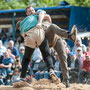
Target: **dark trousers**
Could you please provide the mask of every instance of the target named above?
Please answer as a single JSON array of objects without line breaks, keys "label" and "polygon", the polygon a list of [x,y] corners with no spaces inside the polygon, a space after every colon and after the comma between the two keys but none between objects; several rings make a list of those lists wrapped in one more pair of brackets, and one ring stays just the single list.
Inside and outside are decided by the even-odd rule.
[{"label": "dark trousers", "polygon": [[69,73],[70,79],[69,77],[70,83],[78,83],[78,77],[79,73],[75,71],[70,71]]},{"label": "dark trousers", "polygon": [[61,70],[63,74],[62,77],[63,75],[63,80],[66,79],[70,78],[69,77],[69,74],[67,68],[67,57],[64,43],[63,42],[62,38],[61,38],[57,40],[54,48],[58,54],[59,58],[60,58],[60,62]]},{"label": "dark trousers", "polygon": [[90,72],[82,71],[80,73],[79,80],[80,78],[79,82],[82,83],[84,82],[85,78],[90,78]]},{"label": "dark trousers", "polygon": [[[51,56],[49,50],[48,40],[45,38],[41,45],[39,47],[41,51],[43,58],[48,68],[49,70],[49,68],[53,68],[53,61]],[[29,61],[30,63],[31,56],[34,50],[35,49],[25,46],[25,52],[22,63],[21,77],[21,78],[25,78],[26,76],[26,72],[28,67]]]}]

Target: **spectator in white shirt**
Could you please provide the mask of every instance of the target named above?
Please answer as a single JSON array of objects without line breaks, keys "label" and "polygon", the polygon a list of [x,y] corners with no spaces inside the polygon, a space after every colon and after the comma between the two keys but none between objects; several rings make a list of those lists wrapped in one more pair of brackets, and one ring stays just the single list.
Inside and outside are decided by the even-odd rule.
[{"label": "spectator in white shirt", "polygon": [[77,50],[76,54],[78,59],[79,59],[81,63],[82,65],[85,58],[85,55],[84,55],[81,47],[78,47]]},{"label": "spectator in white shirt", "polygon": [[2,44],[2,41],[0,39],[0,51],[2,56],[6,51],[7,50],[6,47],[5,48]]},{"label": "spectator in white shirt", "polygon": [[80,47],[81,47],[84,54],[86,51],[86,46],[84,44],[83,45],[81,40],[78,36],[75,42],[75,44],[72,51],[76,53],[77,52],[77,48]]}]

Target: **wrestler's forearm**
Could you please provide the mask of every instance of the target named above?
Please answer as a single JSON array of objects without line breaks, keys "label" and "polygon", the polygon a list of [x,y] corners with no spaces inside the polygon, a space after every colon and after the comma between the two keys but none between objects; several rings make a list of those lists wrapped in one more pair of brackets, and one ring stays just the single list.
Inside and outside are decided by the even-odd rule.
[{"label": "wrestler's forearm", "polygon": [[42,23],[42,22],[44,18],[44,16],[45,14],[41,12],[39,15],[38,23]]},{"label": "wrestler's forearm", "polygon": [[44,17],[45,20],[48,20],[49,23],[52,23],[51,17],[47,14],[45,14]]}]

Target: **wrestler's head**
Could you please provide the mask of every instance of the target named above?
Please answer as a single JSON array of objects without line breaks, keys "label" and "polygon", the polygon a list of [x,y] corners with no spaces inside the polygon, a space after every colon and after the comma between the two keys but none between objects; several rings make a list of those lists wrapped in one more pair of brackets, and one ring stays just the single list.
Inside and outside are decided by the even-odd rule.
[{"label": "wrestler's head", "polygon": [[35,9],[31,6],[27,6],[26,11],[26,15],[29,16],[32,14],[35,14]]}]

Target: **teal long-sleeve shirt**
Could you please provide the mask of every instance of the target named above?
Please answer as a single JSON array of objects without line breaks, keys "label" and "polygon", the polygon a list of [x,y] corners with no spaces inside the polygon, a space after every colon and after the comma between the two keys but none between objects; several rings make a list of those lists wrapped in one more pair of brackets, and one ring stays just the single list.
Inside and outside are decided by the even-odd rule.
[{"label": "teal long-sleeve shirt", "polygon": [[36,25],[38,24],[38,15],[31,15],[29,16],[28,16],[23,20],[20,22],[20,32],[21,36],[24,32],[26,32],[32,28],[37,26]]}]

